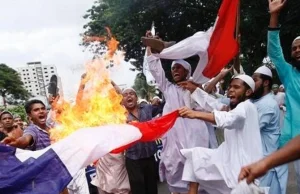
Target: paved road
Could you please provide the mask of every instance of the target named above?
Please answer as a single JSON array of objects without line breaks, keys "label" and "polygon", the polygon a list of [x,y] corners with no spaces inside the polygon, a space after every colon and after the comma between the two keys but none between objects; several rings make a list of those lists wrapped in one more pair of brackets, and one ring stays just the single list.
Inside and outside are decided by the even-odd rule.
[{"label": "paved road", "polygon": [[[296,180],[296,176],[295,172],[294,167],[291,163],[289,166],[289,178],[288,183],[287,194],[297,194],[297,187]],[[160,183],[158,187],[159,191],[158,194],[170,194],[170,192],[169,192],[166,184],[165,183],[161,183],[161,185]]]}]

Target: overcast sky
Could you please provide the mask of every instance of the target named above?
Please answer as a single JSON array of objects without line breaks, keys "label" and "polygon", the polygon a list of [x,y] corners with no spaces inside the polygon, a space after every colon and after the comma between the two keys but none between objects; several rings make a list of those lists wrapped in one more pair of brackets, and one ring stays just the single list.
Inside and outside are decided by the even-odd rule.
[{"label": "overcast sky", "polygon": [[[91,59],[91,54],[87,52],[83,52],[84,48],[79,46],[81,38],[79,34],[83,32],[83,25],[87,22],[82,17],[93,4],[94,0],[8,0],[0,0],[1,4],[0,9],[0,63],[4,63],[14,68],[25,66],[27,62],[34,61],[42,61],[43,64],[53,64],[57,67],[59,76],[61,76],[64,89],[64,93],[66,97],[72,97],[76,92],[80,76],[83,70],[85,61]],[[124,62],[121,67],[115,69],[112,77],[117,84],[127,84],[127,86],[132,86],[135,75],[136,74],[128,70],[130,65]],[[120,73],[125,71],[127,73]]]}]

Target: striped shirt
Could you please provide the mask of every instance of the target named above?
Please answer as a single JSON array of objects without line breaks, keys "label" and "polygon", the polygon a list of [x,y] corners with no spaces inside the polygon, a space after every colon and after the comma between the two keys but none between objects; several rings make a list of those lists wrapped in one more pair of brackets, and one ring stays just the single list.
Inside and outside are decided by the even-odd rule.
[{"label": "striped shirt", "polygon": [[27,127],[24,131],[23,136],[27,135],[31,135],[33,139],[33,144],[26,148],[33,151],[34,151],[43,149],[51,145],[50,140],[49,132],[45,130],[42,129],[36,125],[32,124],[31,125]]}]

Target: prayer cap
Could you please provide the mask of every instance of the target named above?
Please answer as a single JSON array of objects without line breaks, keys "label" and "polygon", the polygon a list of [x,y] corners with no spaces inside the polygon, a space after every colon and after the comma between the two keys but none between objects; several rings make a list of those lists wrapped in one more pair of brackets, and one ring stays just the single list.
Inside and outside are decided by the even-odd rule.
[{"label": "prayer cap", "polygon": [[235,79],[239,79],[245,82],[252,90],[253,92],[255,89],[255,83],[254,81],[250,76],[246,75],[239,75],[233,78]]},{"label": "prayer cap", "polygon": [[279,84],[273,84],[272,87],[272,89],[280,87],[277,85]]},{"label": "prayer cap", "polygon": [[157,96],[156,96],[151,99],[155,100],[154,99],[162,100]]},{"label": "prayer cap", "polygon": [[284,85],[281,84],[279,87],[279,88],[283,88],[284,90]]},{"label": "prayer cap", "polygon": [[258,68],[254,73],[257,73],[262,74],[268,76],[272,78],[272,71],[266,66],[262,66]]},{"label": "prayer cap", "polygon": [[129,87],[127,88],[126,88],[122,91],[122,95],[126,90],[131,90],[136,93],[136,90],[132,89],[134,88]]},{"label": "prayer cap", "polygon": [[295,38],[293,42],[293,44],[296,40],[300,40],[300,36],[299,36]]},{"label": "prayer cap", "polygon": [[192,71],[191,66],[187,61],[180,59],[181,60],[177,60],[173,61],[172,66],[170,67],[172,67],[176,64],[180,64],[181,65],[188,71],[188,75],[187,78],[188,80],[191,76],[191,69]]}]

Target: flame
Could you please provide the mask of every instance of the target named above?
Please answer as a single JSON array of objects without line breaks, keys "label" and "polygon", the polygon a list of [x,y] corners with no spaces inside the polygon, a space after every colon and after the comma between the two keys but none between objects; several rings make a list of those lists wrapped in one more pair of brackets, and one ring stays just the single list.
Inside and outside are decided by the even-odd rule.
[{"label": "flame", "polygon": [[81,81],[81,85],[84,85],[84,89],[79,90],[75,105],[69,102],[64,100],[54,105],[54,109],[56,110],[56,116],[55,121],[60,125],[50,130],[50,137],[53,142],[57,141],[66,137],[75,131],[81,128],[106,125],[109,124],[121,124],[126,122],[126,109],[121,104],[122,96],[116,92],[111,83],[109,72],[106,68],[113,60],[114,64],[119,64],[124,58],[123,53],[119,52],[116,52],[118,47],[119,42],[113,37],[109,29],[107,27],[108,37],[85,37],[83,41],[106,41],[107,47],[107,51],[105,55],[91,61],[86,64],[86,76]]}]

